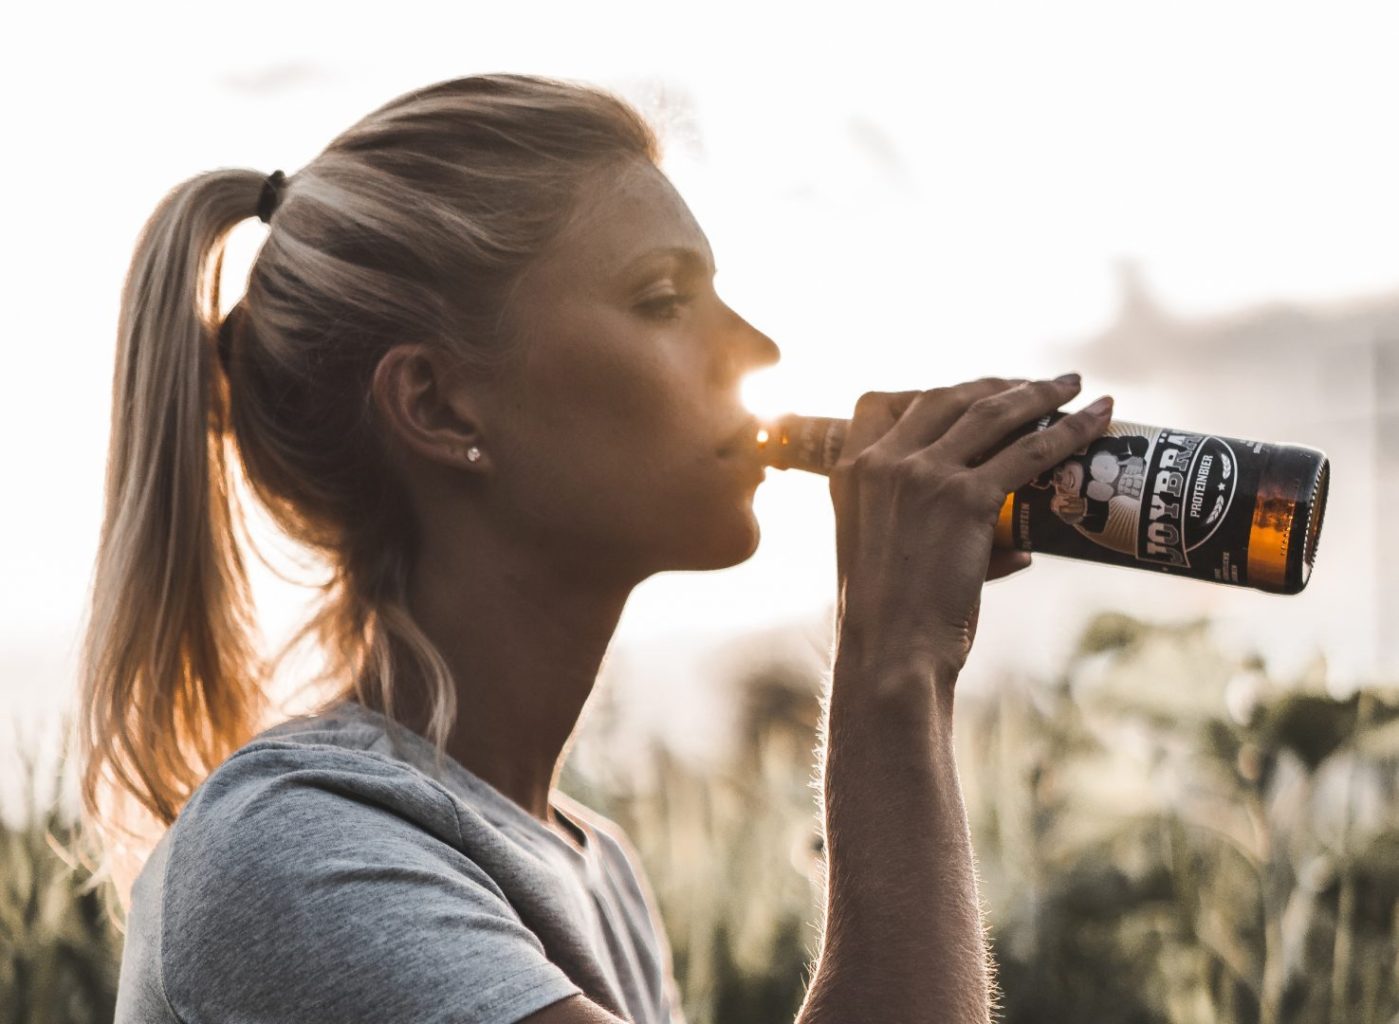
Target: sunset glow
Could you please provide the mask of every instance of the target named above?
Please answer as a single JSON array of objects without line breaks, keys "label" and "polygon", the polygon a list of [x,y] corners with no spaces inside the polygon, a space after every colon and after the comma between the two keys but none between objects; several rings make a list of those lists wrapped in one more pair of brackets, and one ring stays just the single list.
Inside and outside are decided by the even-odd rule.
[{"label": "sunset glow", "polygon": [[[13,380],[51,381],[59,357],[65,410],[56,416],[50,387],[20,387],[2,408],[11,476],[32,482],[43,499],[8,503],[0,523],[8,587],[0,608],[13,638],[4,667],[16,702],[49,706],[65,693],[100,521],[120,283],[140,229],[165,192],[188,177],[222,165],[293,173],[357,118],[406,89],[481,70],[529,71],[597,82],[633,100],[665,136],[664,167],[719,256],[724,302],[782,347],[782,361],[743,382],[742,401],[755,415],[849,416],[860,393],[937,387],[986,375],[1057,375],[1074,343],[1112,326],[1130,297],[1118,269],[1127,261],[1141,270],[1161,308],[1154,323],[1234,314],[1270,302],[1367,301],[1399,287],[1399,205],[1391,201],[1399,160],[1390,107],[1399,87],[1391,14],[1184,3],[1144,28],[1127,4],[1093,3],[861,8],[856,18],[794,18],[778,4],[635,10],[625,31],[594,33],[596,12],[572,6],[465,8],[408,2],[383,22],[328,21],[320,4],[279,6],[272,34],[261,20],[192,7],[150,34],[127,31],[138,8],[93,6],[61,55],[26,47],[5,70],[13,96],[41,89],[44,102],[17,105],[13,134],[42,140],[47,168],[9,213],[26,259],[9,316]],[[619,626],[618,650],[656,644],[678,628],[720,636],[825,613],[835,591],[829,488],[808,474],[776,474],[755,499],[765,538],[753,559],[721,574],[664,574],[642,585]],[[1069,642],[1071,624],[1051,622],[1038,609],[1105,601],[1142,611],[1231,613],[1239,638],[1255,629],[1256,598],[1168,580],[1119,580],[1112,571],[1047,559],[1012,583],[994,585],[987,605],[1023,598],[1035,612],[1005,645],[993,634],[1002,618],[988,606],[977,666],[1004,655],[1042,664]],[[1253,412],[1225,424],[1242,393],[1276,404],[1257,380],[1227,380],[1203,363],[1194,392],[1158,390],[1156,374],[1086,375],[1081,405],[1111,388],[1123,413],[1151,423],[1176,419],[1181,398],[1214,402],[1185,426],[1257,429]],[[1277,626],[1258,642],[1287,665],[1323,646],[1339,676],[1363,670],[1381,626],[1340,594]],[[307,593],[252,568],[266,635],[279,638],[304,616]],[[224,268],[223,306],[236,302],[267,227],[251,217],[233,231]],[[28,7],[27,38],[67,38],[65,7]],[[1310,588],[1321,594],[1351,567],[1324,562]],[[81,248],[52,224],[57,209],[84,229]],[[101,189],[86,184],[93,152],[123,155],[102,165]],[[84,132],[61,132],[59,111],[81,110]],[[1336,510],[1365,472],[1337,476]]]}]

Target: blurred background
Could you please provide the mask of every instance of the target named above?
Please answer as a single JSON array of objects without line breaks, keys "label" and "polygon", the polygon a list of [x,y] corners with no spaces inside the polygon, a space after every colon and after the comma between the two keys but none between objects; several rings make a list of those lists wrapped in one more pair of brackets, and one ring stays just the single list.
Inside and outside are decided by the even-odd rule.
[{"label": "blurred background", "polygon": [[[5,364],[0,439],[10,496],[0,513],[0,1021],[110,1020],[121,937],[65,846],[76,794],[60,750],[100,516],[119,287],[138,231],[168,188],[213,166],[295,171],[361,115],[408,89],[458,75],[505,70],[588,80],[632,100],[662,132],[668,172],[712,242],[723,299],[783,347],[782,363],[749,382],[754,411],[848,415],[861,391],[935,387],[985,375],[1084,374],[1081,405],[1110,392],[1121,420],[1322,448],[1334,465],[1326,525],[1309,587],[1293,598],[1039,555],[1032,570],[988,586],[975,650],[957,688],[960,762],[1008,1021],[1399,1022],[1399,550],[1386,523],[1399,504],[1399,148],[1394,131],[1399,18],[1386,4],[872,3],[831,10],[792,3],[467,5],[400,0],[387,12],[337,4],[248,2],[219,8],[170,3],[31,5],[7,17],[2,103],[8,128]],[[819,848],[812,766],[836,575],[825,481],[772,470],[755,501],[765,540],[752,560],[727,572],[658,576],[634,593],[572,753],[564,788],[628,828],[658,892],[691,1022],[791,1020],[819,934]],[[300,622],[309,592],[252,563],[269,650]],[[225,306],[232,304],[267,228],[253,219],[234,231],[225,265]]]}]

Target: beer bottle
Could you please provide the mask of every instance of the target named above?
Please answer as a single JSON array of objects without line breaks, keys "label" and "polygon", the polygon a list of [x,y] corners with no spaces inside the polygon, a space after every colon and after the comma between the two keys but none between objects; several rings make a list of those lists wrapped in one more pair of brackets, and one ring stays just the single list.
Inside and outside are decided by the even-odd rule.
[{"label": "beer bottle", "polygon": [[[1306,446],[1260,442],[1114,420],[1103,434],[1050,470],[1006,496],[995,531],[995,545],[1253,588],[1270,593],[1297,594],[1306,586],[1312,570],[1324,514],[1329,481],[1329,460],[1323,452]],[[850,420],[786,415],[763,426],[757,441],[768,466],[827,474],[839,456]],[[982,457],[982,462],[1019,438],[1052,425],[1067,414],[1055,411],[1023,425]]]}]

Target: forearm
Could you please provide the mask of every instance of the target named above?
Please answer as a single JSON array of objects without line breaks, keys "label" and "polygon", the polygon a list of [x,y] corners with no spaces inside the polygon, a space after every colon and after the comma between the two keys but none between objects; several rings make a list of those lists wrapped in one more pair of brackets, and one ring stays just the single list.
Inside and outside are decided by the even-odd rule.
[{"label": "forearm", "polygon": [[844,653],[837,658],[830,705],[824,782],[827,853],[827,911],[822,953],[797,1024],[928,1021],[950,1024],[982,1024],[990,1019],[990,969],[979,904],[968,825],[953,756],[951,719],[954,672],[905,660],[895,668],[861,655]]}]

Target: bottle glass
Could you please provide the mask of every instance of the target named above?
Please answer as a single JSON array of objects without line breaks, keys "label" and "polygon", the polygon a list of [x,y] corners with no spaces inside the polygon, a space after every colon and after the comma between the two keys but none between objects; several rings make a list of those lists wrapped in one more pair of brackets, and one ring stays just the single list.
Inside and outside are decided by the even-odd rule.
[{"label": "bottle glass", "polygon": [[[1326,454],[1303,445],[1260,442],[1113,419],[1103,434],[1054,467],[1006,496],[995,530],[995,545],[1181,576],[1280,594],[1299,594],[1311,576],[1324,515],[1331,469]],[[828,474],[841,453],[849,420],[788,415],[765,425],[758,441],[768,465]],[[1030,433],[1048,428],[1067,414],[1055,411],[1024,425],[982,456],[983,461]]]}]

